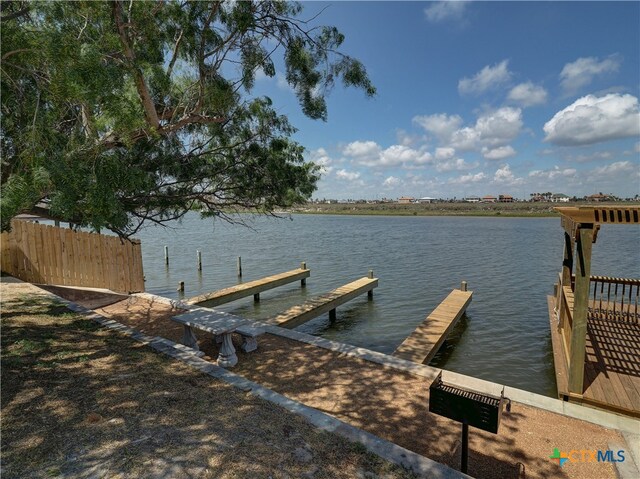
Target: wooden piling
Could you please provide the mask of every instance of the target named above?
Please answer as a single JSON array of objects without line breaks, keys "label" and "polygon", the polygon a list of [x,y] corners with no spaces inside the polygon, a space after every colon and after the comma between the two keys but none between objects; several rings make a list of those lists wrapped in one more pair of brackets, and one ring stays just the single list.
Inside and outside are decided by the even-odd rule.
[{"label": "wooden piling", "polygon": [[169,264],[169,255],[168,246],[165,245],[164,247],[165,265],[168,266]]},{"label": "wooden piling", "polygon": [[[305,270],[307,269],[306,262],[301,262],[301,264],[300,269]],[[302,278],[304,279],[301,279],[301,287],[305,287],[306,285],[306,278]]]},{"label": "wooden piling", "polygon": [[197,261],[198,271],[202,271],[202,258],[201,251],[199,250],[197,250]]},{"label": "wooden piling", "polygon": [[241,277],[242,275],[242,266],[241,257],[239,256],[237,260],[237,275]]},{"label": "wooden piling", "polygon": [[184,281],[180,281],[178,285],[177,291],[184,293],[185,289],[184,285]]},{"label": "wooden piling", "polygon": [[[372,289],[368,291],[367,296],[368,294],[368,298],[370,301],[373,297],[373,289]],[[373,279],[374,278],[372,269],[370,269],[368,273],[368,277],[369,279]]]},{"label": "wooden piling", "polygon": [[461,284],[461,291],[467,291],[468,289],[468,285],[467,281],[462,281]]}]

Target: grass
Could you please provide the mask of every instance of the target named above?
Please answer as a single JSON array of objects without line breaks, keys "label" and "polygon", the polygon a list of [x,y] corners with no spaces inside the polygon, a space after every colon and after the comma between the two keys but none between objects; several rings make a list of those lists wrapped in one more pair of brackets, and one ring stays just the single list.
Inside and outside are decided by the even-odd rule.
[{"label": "grass", "polygon": [[363,477],[410,478],[414,475],[369,453],[361,446],[315,428],[302,419],[274,405],[211,378],[127,338],[103,329],[89,320],[70,312],[32,286],[2,284],[2,339],[1,442],[3,478],[108,477],[299,478],[342,478]]},{"label": "grass", "polygon": [[[290,212],[305,214],[367,215],[408,216],[438,216],[525,217],[535,218],[540,217],[559,217],[559,213],[553,209],[558,206],[564,207],[569,206],[587,206],[585,202],[569,203],[541,203],[525,202],[503,203],[473,203],[453,202],[446,203],[401,204],[393,203],[367,204],[310,204],[294,209]],[[617,205],[630,206],[639,206],[628,202],[615,204]],[[611,206],[612,204],[601,204],[600,206]],[[599,206],[590,203],[589,206]]]}]

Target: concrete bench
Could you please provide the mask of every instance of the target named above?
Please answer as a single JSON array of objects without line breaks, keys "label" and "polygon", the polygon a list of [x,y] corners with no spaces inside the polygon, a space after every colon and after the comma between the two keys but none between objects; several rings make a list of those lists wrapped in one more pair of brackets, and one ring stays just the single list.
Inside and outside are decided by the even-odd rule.
[{"label": "concrete bench", "polygon": [[250,321],[228,313],[202,308],[194,308],[188,312],[171,318],[184,326],[184,332],[181,343],[197,351],[199,350],[194,329],[199,329],[211,333],[215,336],[217,343],[221,345],[217,360],[217,364],[223,367],[232,367],[236,365],[238,360],[232,340],[232,334],[235,332],[241,335],[243,339],[242,349],[246,352],[257,350],[257,337],[264,332],[264,328],[257,327]]}]

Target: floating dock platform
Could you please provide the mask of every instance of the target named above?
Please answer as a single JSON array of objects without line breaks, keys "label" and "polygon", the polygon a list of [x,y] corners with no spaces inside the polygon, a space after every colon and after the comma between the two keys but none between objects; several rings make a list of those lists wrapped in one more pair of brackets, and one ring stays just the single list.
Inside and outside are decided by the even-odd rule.
[{"label": "floating dock platform", "polygon": [[336,315],[335,311],[337,307],[366,292],[371,299],[372,295],[372,290],[378,286],[378,279],[373,277],[373,273],[371,270],[368,277],[364,277],[324,294],[311,299],[300,305],[297,305],[287,310],[268,320],[269,323],[282,327],[291,329],[296,327],[329,311],[330,320],[335,320]]},{"label": "floating dock platform", "polygon": [[466,283],[463,283],[462,289],[454,289],[436,308],[393,353],[394,356],[420,364],[427,364],[435,355],[442,344],[457,322],[463,315],[472,299],[472,292],[466,290]]},{"label": "floating dock platform", "polygon": [[251,281],[209,293],[197,296],[186,300],[186,304],[202,306],[210,308],[224,304],[253,295],[255,301],[259,301],[259,293],[287,284],[297,281],[301,281],[301,286],[305,286],[306,280],[310,275],[310,270],[306,267],[306,263],[302,263],[301,268]]}]

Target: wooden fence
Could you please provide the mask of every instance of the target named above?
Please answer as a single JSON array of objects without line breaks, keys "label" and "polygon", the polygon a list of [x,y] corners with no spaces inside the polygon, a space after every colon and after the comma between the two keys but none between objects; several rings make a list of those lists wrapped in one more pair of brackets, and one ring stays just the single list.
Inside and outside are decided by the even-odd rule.
[{"label": "wooden fence", "polygon": [[144,291],[144,281],[140,240],[130,242],[114,236],[83,232],[21,220],[13,220],[11,232],[2,233],[0,237],[0,258],[2,271],[27,282],[46,284],[103,288],[126,293]]}]

